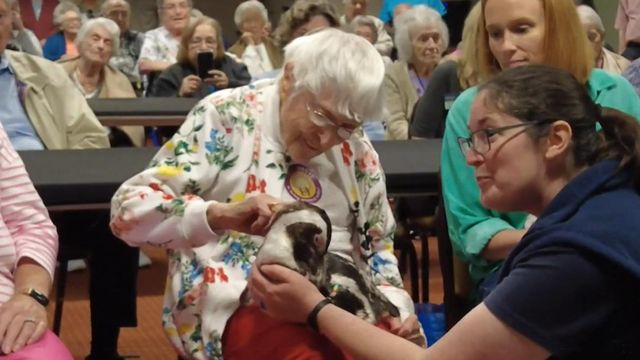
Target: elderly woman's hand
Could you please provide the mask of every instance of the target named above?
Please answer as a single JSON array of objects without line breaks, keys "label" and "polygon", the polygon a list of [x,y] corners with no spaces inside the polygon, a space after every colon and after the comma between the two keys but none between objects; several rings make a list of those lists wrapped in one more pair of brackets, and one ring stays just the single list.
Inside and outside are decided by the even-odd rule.
[{"label": "elderly woman's hand", "polygon": [[5,303],[0,306],[0,341],[2,352],[6,354],[19,351],[26,345],[32,344],[40,339],[47,329],[47,316],[45,307],[29,296],[20,293],[16,293]]},{"label": "elderly woman's hand", "polygon": [[189,97],[193,95],[201,87],[202,81],[198,76],[194,75],[187,75],[182,81],[179,91],[178,95],[181,97]]},{"label": "elderly woman's hand", "polygon": [[224,89],[228,87],[229,85],[229,79],[225,73],[219,70],[210,70],[209,73],[210,77],[206,78],[205,81],[206,83],[215,85],[217,89]]},{"label": "elderly woman's hand", "polygon": [[250,197],[240,202],[234,203],[212,203],[207,210],[207,219],[210,227],[214,230],[232,230],[244,233],[263,236],[268,230],[272,216],[278,211],[278,205],[283,201],[268,195],[261,194],[256,196]]},{"label": "elderly woman's hand", "polygon": [[253,267],[249,283],[249,289],[251,296],[261,307],[267,314],[279,320],[291,322],[305,322],[310,312],[324,297],[310,281],[300,274],[283,266],[277,265],[263,265],[258,269]]},{"label": "elderly woman's hand", "polygon": [[406,339],[422,347],[426,347],[426,343],[425,338],[420,330],[420,326],[417,316],[412,313],[403,323],[398,318],[392,317],[388,317],[383,320],[384,324],[389,330],[389,332]]},{"label": "elderly woman's hand", "polygon": [[244,32],[241,37],[241,41],[246,45],[248,46],[251,45],[255,45],[256,41],[255,40],[255,36],[253,33],[249,32]]}]

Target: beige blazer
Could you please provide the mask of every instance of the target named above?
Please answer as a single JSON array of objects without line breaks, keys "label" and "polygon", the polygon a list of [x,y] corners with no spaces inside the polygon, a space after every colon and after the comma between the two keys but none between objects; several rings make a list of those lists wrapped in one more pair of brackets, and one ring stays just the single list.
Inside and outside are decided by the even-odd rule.
[{"label": "beige blazer", "polygon": [[17,81],[22,84],[19,90],[23,99],[25,110],[34,129],[46,148],[51,150],[64,149],[109,148],[107,133],[95,116],[84,98],[79,92],[62,67],[45,59],[23,53],[4,50],[11,67],[15,73]]},{"label": "beige blazer", "polygon": [[[264,42],[268,57],[274,69],[278,69],[282,67],[284,59],[282,49],[279,48],[271,38],[266,38]],[[227,51],[235,55],[241,59],[244,52],[246,48],[246,44],[239,39]]]},{"label": "beige blazer", "polygon": [[385,120],[386,126],[386,138],[392,140],[401,140],[408,139],[409,120],[411,119],[413,109],[418,99],[416,91],[409,77],[408,63],[402,61],[398,61],[387,66],[383,86],[385,105],[387,116]]},{"label": "beige blazer", "polygon": [[[97,98],[136,98],[135,92],[126,76],[122,73],[109,65],[105,65],[103,71],[103,82]],[[143,126],[120,126],[118,128],[125,132],[135,145],[139,147],[144,145],[145,136]],[[79,62],[79,57],[59,62],[71,79],[78,66]]]}]

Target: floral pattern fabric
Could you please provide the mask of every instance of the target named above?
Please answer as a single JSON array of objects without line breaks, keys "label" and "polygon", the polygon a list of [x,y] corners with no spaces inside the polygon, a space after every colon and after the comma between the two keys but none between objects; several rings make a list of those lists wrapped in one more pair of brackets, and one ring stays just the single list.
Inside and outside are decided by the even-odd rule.
[{"label": "floral pattern fabric", "polygon": [[156,61],[162,61],[171,63],[175,63],[176,61],[179,45],[179,39],[172,36],[166,28],[162,26],[146,32],[139,59],[146,59]]},{"label": "floral pattern fabric", "polygon": [[[237,308],[256,254],[263,238],[231,231],[213,232],[207,223],[206,209],[213,202],[235,202],[263,193],[291,201],[285,185],[286,175],[293,163],[283,149],[279,135],[279,100],[275,80],[264,80],[249,86],[217,92],[202,100],[190,113],[184,124],[172,139],[161,148],[146,170],[126,181],[113,197],[111,227],[115,234],[131,245],[151,244],[168,248],[169,268],[163,311],[163,326],[173,345],[182,357],[198,359],[222,359],[221,338],[227,321]],[[393,251],[394,218],[387,202],[384,178],[377,155],[369,141],[357,132],[347,141],[314,158],[308,165],[310,173],[319,174],[318,182],[324,189],[317,205],[324,208],[330,216],[335,233],[331,241],[330,250],[349,255],[361,268],[369,270],[378,287],[406,314],[412,312],[410,298],[403,288]]]}]

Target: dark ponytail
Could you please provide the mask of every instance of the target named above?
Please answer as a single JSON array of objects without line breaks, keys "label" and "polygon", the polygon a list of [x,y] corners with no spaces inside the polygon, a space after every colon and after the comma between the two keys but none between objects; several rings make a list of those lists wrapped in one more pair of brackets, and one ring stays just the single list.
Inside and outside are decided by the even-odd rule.
[{"label": "dark ponytail", "polygon": [[633,184],[636,189],[640,190],[640,126],[635,118],[617,110],[603,107],[599,121],[602,127],[602,140],[601,145],[595,155],[600,155],[594,160],[615,159],[620,160],[620,167],[628,169],[633,172]]}]

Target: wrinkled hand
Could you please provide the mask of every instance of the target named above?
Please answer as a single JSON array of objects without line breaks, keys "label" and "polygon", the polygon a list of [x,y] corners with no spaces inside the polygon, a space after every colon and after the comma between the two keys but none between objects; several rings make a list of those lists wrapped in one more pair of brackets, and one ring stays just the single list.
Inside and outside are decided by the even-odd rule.
[{"label": "wrinkled hand", "polygon": [[207,211],[207,217],[210,227],[214,230],[232,230],[248,234],[264,236],[269,228],[271,219],[278,209],[278,205],[282,203],[280,199],[262,194],[254,196],[237,203],[220,203],[212,204]]},{"label": "wrinkled hand", "polygon": [[283,266],[277,265],[263,265],[259,269],[253,268],[249,281],[249,292],[256,303],[261,304],[262,309],[273,318],[284,321],[301,323],[305,322],[310,312],[324,297],[310,281],[300,274]]},{"label": "wrinkled hand", "polygon": [[193,95],[200,87],[202,83],[202,81],[198,76],[194,75],[187,75],[182,81],[179,91],[178,95],[181,97],[189,97]]},{"label": "wrinkled hand", "polygon": [[256,41],[255,40],[255,36],[253,33],[249,32],[244,32],[241,36],[241,40],[244,44],[248,46],[251,45],[255,45]]},{"label": "wrinkled hand", "polygon": [[2,352],[6,354],[19,351],[26,345],[29,345],[39,340],[43,335],[47,328],[47,316],[45,307],[44,307],[32,298],[23,294],[15,294],[11,299],[4,304],[0,306],[0,341]]},{"label": "wrinkled hand", "polygon": [[403,322],[402,322],[397,318],[389,316],[382,320],[384,324],[388,328],[390,332],[405,339],[410,341],[422,347],[426,347],[425,339],[420,330],[420,325],[416,315],[412,314]]},{"label": "wrinkled hand", "polygon": [[228,87],[229,85],[229,80],[226,74],[223,72],[219,70],[211,70],[208,72],[210,76],[205,79],[206,83],[215,85],[217,89],[224,89]]}]

